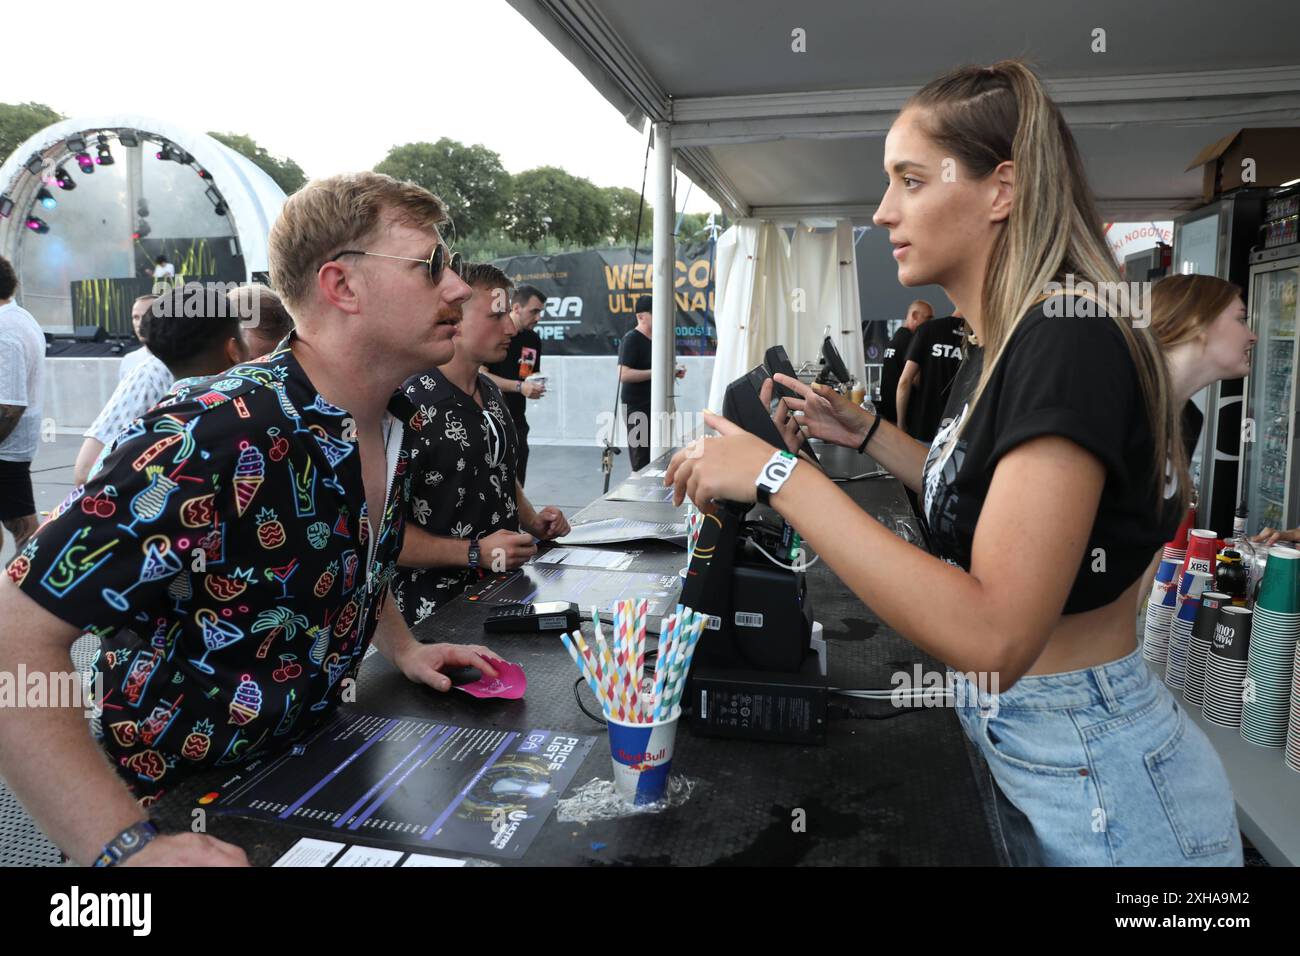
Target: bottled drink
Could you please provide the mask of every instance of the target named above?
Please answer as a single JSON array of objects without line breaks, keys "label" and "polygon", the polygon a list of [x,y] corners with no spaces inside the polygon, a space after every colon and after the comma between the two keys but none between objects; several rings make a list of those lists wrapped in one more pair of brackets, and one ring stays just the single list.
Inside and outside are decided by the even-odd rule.
[{"label": "bottled drink", "polygon": [[1230,596],[1235,604],[1245,606],[1248,598],[1249,582],[1247,572],[1242,561],[1242,556],[1234,549],[1228,548],[1216,555],[1216,571],[1215,582],[1216,590]]},{"label": "bottled drink", "polygon": [[1231,549],[1240,555],[1242,565],[1245,571],[1247,583],[1247,595],[1252,599],[1263,572],[1263,561],[1258,550],[1251,541],[1247,529],[1248,511],[1243,501],[1235,512],[1232,536],[1224,545],[1224,549]]}]

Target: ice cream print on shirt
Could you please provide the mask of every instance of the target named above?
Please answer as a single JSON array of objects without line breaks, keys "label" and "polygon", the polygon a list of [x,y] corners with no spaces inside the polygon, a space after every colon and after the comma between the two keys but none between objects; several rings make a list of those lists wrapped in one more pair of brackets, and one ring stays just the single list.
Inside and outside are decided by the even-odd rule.
[{"label": "ice cream print on shirt", "polygon": [[[410,489],[406,457],[398,455],[385,512],[371,529],[357,445],[345,423],[349,413],[321,399],[292,353],[290,337],[269,356],[184,385],[120,434],[89,481],[61,504],[6,569],[11,579],[44,609],[101,639],[93,666],[102,677],[100,743],[137,795],[148,802],[194,767],[233,765],[254,754],[278,748],[311,729],[339,702],[345,680],[364,656],[393,573]],[[399,426],[418,413],[398,394],[388,407]],[[391,441],[400,442],[402,427],[394,427]]]}]

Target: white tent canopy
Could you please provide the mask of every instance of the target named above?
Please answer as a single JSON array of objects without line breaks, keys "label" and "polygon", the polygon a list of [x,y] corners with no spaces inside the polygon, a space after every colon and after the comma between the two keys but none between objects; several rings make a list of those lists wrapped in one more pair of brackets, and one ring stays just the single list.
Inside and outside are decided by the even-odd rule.
[{"label": "white tent canopy", "polygon": [[[1186,169],[1200,149],[1241,127],[1290,125],[1300,120],[1300,5],[1291,0],[1267,0],[1227,10],[1211,0],[1142,5],[1123,0],[1099,0],[1086,6],[1015,0],[990,5],[919,0],[904,5],[824,2],[793,6],[778,0],[659,0],[648,4],[609,0],[509,0],[638,130],[653,122],[658,148],[672,153],[673,163],[737,220],[797,223],[816,216],[866,225],[883,195],[883,137],[901,105],[920,85],[960,64],[1024,56],[1037,68],[1074,131],[1103,217],[1112,221],[1168,219],[1200,205],[1201,171]],[[754,306],[754,275],[723,275],[721,253],[718,278],[719,364],[729,371],[744,364],[784,319],[765,314],[761,331],[735,324]],[[739,228],[731,255],[776,243],[757,224]],[[669,301],[671,246],[656,250],[656,303]],[[671,387],[671,366],[656,353],[654,409],[663,412]],[[653,202],[657,210],[673,202],[668,165],[660,161]],[[655,338],[667,338],[669,319],[656,314]],[[658,433],[651,442],[657,452],[669,442]],[[800,322],[798,338],[812,333]]]}]

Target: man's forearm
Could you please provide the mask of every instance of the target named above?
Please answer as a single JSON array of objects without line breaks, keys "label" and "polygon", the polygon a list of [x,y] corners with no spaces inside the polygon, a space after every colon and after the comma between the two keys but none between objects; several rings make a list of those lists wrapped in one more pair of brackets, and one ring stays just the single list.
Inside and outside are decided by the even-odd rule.
[{"label": "man's forearm", "polygon": [[619,366],[620,372],[620,381],[624,383],[637,383],[646,382],[650,380],[652,376],[652,370],[647,370],[635,369],[625,366]]},{"label": "man's forearm", "polygon": [[504,393],[513,393],[521,391],[521,384],[520,380],[498,376],[490,372],[484,367],[480,367],[480,372],[487,375],[489,379],[495,383]]},{"label": "man's forearm", "polygon": [[520,529],[534,534],[537,522],[537,511],[532,505],[517,480],[516,485],[517,504]]},{"label": "man's forearm", "polygon": [[[146,816],[91,736],[83,710],[75,707],[45,707],[0,707],[0,775],[51,840],[77,862],[88,865],[114,836]],[[21,664],[29,674],[43,673],[52,683],[55,675],[75,673],[70,653],[33,636],[33,632],[15,626],[0,643],[0,672],[15,674]],[[14,602],[11,594],[0,603],[8,612]]]},{"label": "man's forearm", "polygon": [[10,435],[22,416],[24,409],[19,408],[16,415],[11,412],[0,412],[0,442],[3,442]]},{"label": "man's forearm", "polygon": [[377,622],[373,637],[373,642],[380,652],[393,664],[400,667],[399,657],[414,644],[418,643],[398,611],[390,591],[386,599],[384,607]]},{"label": "man's forearm", "polygon": [[408,521],[403,532],[403,545],[398,561],[399,566],[416,568],[433,567],[468,567],[469,539],[449,537],[435,535]]},{"label": "man's forearm", "polygon": [[96,438],[85,438],[74,463],[74,484],[82,485],[86,483],[90,472],[103,449],[104,445]]}]

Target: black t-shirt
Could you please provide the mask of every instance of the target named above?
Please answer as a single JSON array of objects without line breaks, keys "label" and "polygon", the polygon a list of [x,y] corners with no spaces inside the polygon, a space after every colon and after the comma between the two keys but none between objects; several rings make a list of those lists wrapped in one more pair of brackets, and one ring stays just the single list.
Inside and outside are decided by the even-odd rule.
[{"label": "black t-shirt", "polygon": [[[519,531],[516,495],[516,434],[497,387],[485,374],[478,377],[483,407],[436,369],[404,382],[403,395],[417,407],[420,427],[407,429],[405,440],[412,484],[408,518],[416,525],[436,536],[478,539],[501,529]],[[468,567],[415,569],[399,566],[391,584],[395,604],[408,624],[417,624],[480,576]],[[484,566],[491,559],[483,555]]]},{"label": "black t-shirt", "polygon": [[911,437],[928,442],[933,438],[939,427],[951,390],[952,384],[962,360],[962,346],[965,326],[963,320],[955,317],[933,318],[921,325],[912,337],[905,360],[917,362],[920,370],[920,382],[912,387],[908,401],[907,422],[901,424]]},{"label": "black t-shirt", "polygon": [[[924,468],[923,507],[935,553],[969,571],[974,533],[998,460],[1020,444],[1043,435],[1061,435],[1089,451],[1105,464],[1106,479],[1092,531],[1063,613],[1080,613],[1111,603],[1144,573],[1157,549],[1175,533],[1180,516],[1168,501],[1176,489],[1168,482],[1158,509],[1152,471],[1152,433],[1131,354],[1120,330],[1106,317],[1046,317],[1041,304],[1031,311],[1012,335],[1005,353],[959,440],[949,441],[965,417],[982,367],[983,349],[972,348],[953,388],[945,422],[933,442]],[[1097,560],[1098,548],[1104,549],[1104,571]],[[1017,561],[1016,554],[1006,554],[1004,560]]]},{"label": "black t-shirt", "polygon": [[896,393],[898,382],[905,364],[913,332],[904,324],[893,335],[884,352],[881,376],[881,397],[876,406],[886,420],[895,423],[897,418],[896,401]]},{"label": "black t-shirt", "polygon": [[[518,331],[511,342],[506,356],[499,362],[486,366],[489,372],[501,378],[522,381],[530,375],[540,373],[541,347],[541,338],[534,329]],[[527,430],[526,415],[527,399],[521,392],[505,391],[502,397],[518,430]]]},{"label": "black t-shirt", "polygon": [[[619,364],[632,369],[650,370],[652,356],[651,339],[634,328],[623,337],[619,352]],[[631,406],[644,407],[649,406],[651,399],[651,382],[647,380],[643,382],[626,382],[622,384],[621,394],[623,403]]]}]

